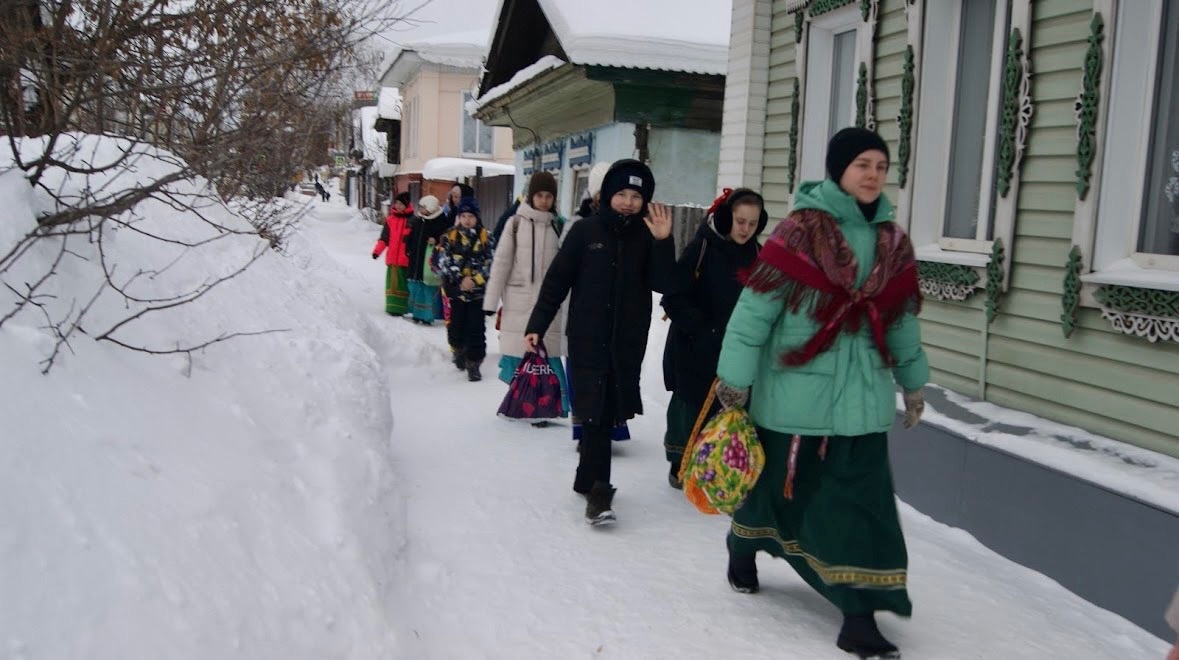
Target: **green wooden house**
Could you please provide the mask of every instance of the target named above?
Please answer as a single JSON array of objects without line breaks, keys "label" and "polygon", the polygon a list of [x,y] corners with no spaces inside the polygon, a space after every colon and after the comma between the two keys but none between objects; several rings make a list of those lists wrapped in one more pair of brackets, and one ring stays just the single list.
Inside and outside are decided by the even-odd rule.
[{"label": "green wooden house", "polygon": [[970,0],[817,0],[810,2],[735,0],[731,57],[748,62],[748,89],[726,92],[745,103],[731,112],[747,119],[722,137],[720,184],[743,182],[762,186],[774,217],[785,216],[798,181],[822,177],[825,140],[840,127],[857,124],[878,129],[894,150],[888,192],[917,247],[926,299],[923,330],[936,384],[1162,453],[1179,456],[1179,83],[1179,4],[1160,0]]},{"label": "green wooden house", "polygon": [[679,0],[568,2],[556,0],[501,0],[492,41],[472,113],[487,125],[512,127],[521,187],[535,168],[551,171],[557,179],[559,211],[568,214],[576,210],[588,184],[588,172],[594,162],[636,157],[649,163],[657,181],[656,198],[666,203],[708,205],[714,198],[728,51],[730,0],[719,0],[694,10],[698,20],[688,29],[664,19],[682,5]]},{"label": "green wooden house", "polygon": [[[824,144],[835,131],[850,124],[874,128],[889,142],[893,155],[887,192],[917,249],[925,301],[921,329],[936,384],[957,393],[1164,455],[1179,456],[1179,1],[1149,0],[733,0],[729,71],[718,183],[755,185],[764,191],[773,218],[785,217],[799,181],[823,177]],[[1174,548],[1179,547],[1179,511],[1133,512],[1096,494],[1080,495],[1069,489],[1095,485],[1060,470],[1019,477],[1031,464],[989,458],[963,462],[979,445],[946,450],[950,431],[923,428],[928,443],[896,440],[893,452],[901,496],[938,518],[969,529],[987,543],[1153,630],[1162,630],[1158,603],[1179,577]],[[1075,519],[1068,543],[1081,543],[1138,577],[1123,577],[1138,593],[1093,578],[1101,564],[1070,564],[1058,556],[1068,548],[1044,536]],[[1097,549],[1126,515],[1134,519],[1122,542]]]}]

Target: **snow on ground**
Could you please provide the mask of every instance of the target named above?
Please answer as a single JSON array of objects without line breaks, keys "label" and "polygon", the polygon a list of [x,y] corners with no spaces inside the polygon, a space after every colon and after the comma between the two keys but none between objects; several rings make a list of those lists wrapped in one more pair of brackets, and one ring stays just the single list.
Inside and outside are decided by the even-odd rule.
[{"label": "snow on ground", "polygon": [[[292,239],[290,258],[268,250],[256,235],[244,232],[187,252],[125,228],[107,237],[107,257],[119,263],[119,282],[142,267],[161,271],[138,279],[129,290],[142,295],[188,288],[212,272],[230,270],[261,246],[264,256],[252,268],[196,302],[128,325],[123,340],[166,348],[178,341],[210,339],[225,330],[287,329],[283,332],[222,343],[192,356],[151,357],[78,335],[47,376],[39,373],[51,343],[38,313],[19,314],[0,330],[0,584],[0,658],[378,658],[396,654],[390,591],[405,528],[388,447],[389,397],[381,366],[398,348],[384,344],[385,330],[335,283],[352,277],[303,234]],[[66,258],[50,291],[64,307],[71,292],[88,299],[98,283],[93,246],[80,236],[70,249],[89,260]],[[22,233],[33,225],[32,209],[43,205],[14,171],[0,174],[6,225]],[[209,230],[202,221],[156,203],[141,204],[138,228],[191,238]],[[104,294],[84,327],[94,333],[126,314],[120,300]],[[251,229],[223,209],[206,212],[233,229]],[[29,252],[26,271],[47,262],[47,249]],[[141,159],[137,174],[150,177],[160,165]],[[195,194],[199,186],[184,182],[177,194]],[[0,304],[7,313],[12,298],[1,288]]]},{"label": "snow on ground", "polygon": [[[507,386],[494,378],[496,333],[489,324],[488,339],[493,352],[484,364],[485,381],[472,384],[448,363],[443,327],[424,328],[390,317],[388,327],[418,360],[388,367],[394,419],[392,450],[402,483],[406,520],[405,576],[398,581],[396,626],[401,658],[653,658],[681,656],[844,658],[833,644],[840,620],[836,611],[800,581],[785,562],[760,558],[762,593],[748,597],[731,592],[724,578],[727,518],[702,516],[666,484],[661,411],[667,402],[658,366],[667,325],[655,320],[643,375],[648,413],[630,424],[636,440],[615,444],[616,528],[590,530],[583,521],[584,500],[569,490],[577,457],[566,424],[540,429],[494,417]],[[910,658],[1162,658],[1166,644],[1120,617],[1089,604],[1042,575],[1000,558],[962,531],[946,527],[907,507],[902,510],[908,536],[915,617],[909,622],[882,615],[882,625]],[[321,245],[356,272],[353,297],[369,307],[379,306],[381,267],[364,256],[373,233],[370,227],[307,222]]]},{"label": "snow on ground", "polygon": [[[132,338],[165,342],[233,329],[286,328],[286,332],[219,344],[192,358],[150,357],[80,337],[48,376],[38,374],[47,339],[35,316],[20,317],[0,328],[0,418],[0,658],[656,658],[680,656],[844,658],[833,644],[839,616],[780,562],[761,558],[762,594],[735,595],[725,583],[724,517],[703,517],[666,485],[660,410],[667,400],[657,366],[666,325],[655,321],[644,379],[649,414],[631,423],[635,440],[616,445],[617,526],[592,530],[582,522],[583,501],[569,490],[576,456],[567,425],[538,430],[494,417],[506,386],[494,379],[495,354],[483,365],[487,380],[473,385],[449,364],[442,326],[426,328],[382,314],[383,265],[368,255],[380,229],[349,208],[335,190],[330,203],[292,194],[311,209],[284,256],[269,252],[247,273],[189,307],[140,322]],[[914,618],[907,622],[881,616],[883,629],[913,658],[1154,658],[1165,654],[1165,642],[1080,599],[1045,577],[995,556],[962,531],[944,527],[906,507],[902,514],[909,541]],[[146,287],[189,282],[253,249],[258,240],[241,235],[211,250],[191,252]],[[176,256],[125,232],[108,246],[123,263],[170,261]],[[35,201],[8,174],[0,175],[0,188],[17,227],[30,225]],[[94,264],[73,260],[60,274],[59,291],[90,291]],[[164,208],[150,208],[143,215],[170,227],[194,222]],[[117,305],[100,306],[99,318],[117,318]]]},{"label": "snow on ground", "polygon": [[[945,429],[968,440],[993,447],[1074,476],[1164,510],[1179,513],[1179,458],[1137,447],[1070,426],[968,397],[947,389],[931,385],[930,390],[937,390],[939,402],[934,405],[928,392],[923,422]],[[899,412],[904,409],[902,396],[898,392],[897,405]],[[942,399],[947,410],[941,410]],[[963,413],[971,419],[963,419]]]}]

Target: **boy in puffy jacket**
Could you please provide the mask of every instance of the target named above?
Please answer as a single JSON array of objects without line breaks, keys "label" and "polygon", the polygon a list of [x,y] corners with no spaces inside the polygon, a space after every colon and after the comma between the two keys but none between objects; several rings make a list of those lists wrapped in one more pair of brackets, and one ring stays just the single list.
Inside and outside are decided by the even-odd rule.
[{"label": "boy in puffy jacket", "polygon": [[456,369],[466,369],[470,382],[481,380],[480,368],[486,353],[486,345],[483,300],[493,258],[493,241],[481,222],[479,205],[474,198],[466,197],[461,199],[456,208],[457,225],[443,234],[439,246],[438,267],[444,293],[448,297],[450,308],[450,321],[447,327],[449,343],[453,353]]}]

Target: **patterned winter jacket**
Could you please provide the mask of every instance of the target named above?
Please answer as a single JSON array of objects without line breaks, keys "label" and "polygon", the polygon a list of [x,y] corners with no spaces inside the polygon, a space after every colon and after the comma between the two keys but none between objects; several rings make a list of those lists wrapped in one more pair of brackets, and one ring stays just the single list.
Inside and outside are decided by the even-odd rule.
[{"label": "patterned winter jacket", "polygon": [[[455,298],[466,301],[483,299],[493,260],[494,251],[493,242],[489,234],[482,225],[469,229],[454,227],[443,234],[439,243],[438,258],[438,269],[444,291],[448,297]],[[472,277],[476,285],[472,291],[463,292],[460,288],[461,281],[467,276]]]}]

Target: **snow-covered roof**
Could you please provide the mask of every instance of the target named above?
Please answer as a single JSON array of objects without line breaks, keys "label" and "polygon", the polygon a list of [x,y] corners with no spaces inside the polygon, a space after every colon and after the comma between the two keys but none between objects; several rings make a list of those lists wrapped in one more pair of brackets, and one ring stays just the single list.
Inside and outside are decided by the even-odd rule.
[{"label": "snow-covered roof", "polygon": [[455,180],[465,177],[475,176],[477,172],[476,168],[483,167],[482,176],[514,175],[517,171],[513,165],[505,165],[489,161],[459,158],[441,157],[427,161],[422,171],[422,179],[435,180]]},{"label": "snow-covered roof", "polygon": [[480,68],[489,46],[490,32],[486,29],[442,34],[425,38],[406,44],[405,49],[416,52],[426,61],[439,64],[467,68]]},{"label": "snow-covered roof", "polygon": [[398,88],[392,87],[382,87],[378,95],[378,116],[384,119],[401,120],[401,114],[402,110],[400,94]]},{"label": "snow-covered roof", "polygon": [[389,53],[380,66],[381,76],[380,81],[386,85],[403,85],[411,80],[423,62],[466,69],[480,70],[488,50],[490,35],[487,29],[441,34],[407,43]]},{"label": "snow-covered roof", "polygon": [[366,159],[379,163],[386,161],[387,139],[384,133],[375,130],[375,123],[378,117],[378,106],[366,106],[357,110],[355,116],[359,123],[359,130],[356,134],[360,136],[359,145]]},{"label": "snow-covered roof", "polygon": [[478,108],[487,104],[545,72],[559,67],[567,62],[551,55],[546,55],[536,62],[516,72],[509,81],[494,87],[477,99],[467,103],[465,109],[468,114],[473,114]]},{"label": "snow-covered roof", "polygon": [[706,74],[724,75],[727,69],[732,0],[710,0],[689,5],[681,0],[537,0],[565,52],[573,64],[613,66],[628,68],[656,69]]}]

